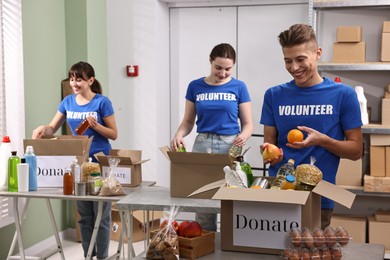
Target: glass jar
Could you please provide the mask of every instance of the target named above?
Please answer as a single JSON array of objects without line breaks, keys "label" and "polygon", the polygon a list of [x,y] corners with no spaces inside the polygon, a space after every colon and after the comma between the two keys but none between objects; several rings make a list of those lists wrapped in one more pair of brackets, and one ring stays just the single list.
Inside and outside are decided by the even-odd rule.
[{"label": "glass jar", "polygon": [[83,135],[86,130],[90,127],[90,125],[86,117],[77,127],[75,130],[75,132],[79,135]]},{"label": "glass jar", "polygon": [[91,195],[98,195],[102,186],[102,179],[100,175],[100,172],[93,172],[95,173],[91,173],[88,178],[88,194]]}]

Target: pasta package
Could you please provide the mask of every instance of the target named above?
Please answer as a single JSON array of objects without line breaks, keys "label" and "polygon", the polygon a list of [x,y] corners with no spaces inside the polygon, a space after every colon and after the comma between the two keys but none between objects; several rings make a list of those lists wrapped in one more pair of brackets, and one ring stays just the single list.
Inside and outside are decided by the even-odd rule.
[{"label": "pasta package", "polygon": [[313,186],[317,185],[322,179],[323,175],[321,170],[313,164],[315,163],[315,157],[311,157],[311,163],[309,164],[302,164],[297,166],[295,171],[296,173],[297,179],[299,182]]},{"label": "pasta package", "polygon": [[101,173],[100,169],[100,165],[98,163],[92,162],[92,158],[90,156],[88,162],[84,162],[81,166],[81,181],[84,182],[88,182],[88,179],[91,173]]}]

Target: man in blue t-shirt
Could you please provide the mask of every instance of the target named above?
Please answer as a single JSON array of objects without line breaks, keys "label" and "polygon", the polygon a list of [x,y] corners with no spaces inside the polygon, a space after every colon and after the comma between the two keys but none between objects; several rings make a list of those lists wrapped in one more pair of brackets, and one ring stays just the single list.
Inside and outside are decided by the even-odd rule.
[{"label": "man in blue t-shirt", "polygon": [[[340,158],[356,160],[362,157],[362,140],[360,108],[356,93],[352,87],[321,77],[317,69],[317,62],[320,58],[322,50],[318,45],[314,31],[309,25],[297,24],[280,33],[278,38],[283,52],[286,70],[292,75],[294,80],[268,89],[265,94],[260,123],[264,125],[264,142],[261,146],[262,152],[268,143],[277,145],[281,150],[281,154],[277,159],[265,161],[265,163],[270,163],[269,176],[275,176],[279,167],[290,159],[295,159],[295,165],[304,164],[309,164],[311,155],[316,159],[315,165],[322,171],[324,180],[334,184]],[[334,207],[334,202],[326,198],[322,198],[321,226],[324,228],[330,224],[331,215]],[[301,142],[288,143],[287,136],[289,131],[297,128],[304,133],[305,139]]]}]

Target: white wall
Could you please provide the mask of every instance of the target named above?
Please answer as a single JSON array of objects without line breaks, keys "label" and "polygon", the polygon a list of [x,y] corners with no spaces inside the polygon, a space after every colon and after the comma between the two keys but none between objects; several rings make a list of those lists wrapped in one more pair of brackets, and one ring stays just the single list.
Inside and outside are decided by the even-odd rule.
[{"label": "white wall", "polygon": [[[116,119],[119,131],[118,139],[112,143],[114,148],[142,150],[144,159],[152,159],[143,165],[143,180],[157,180],[160,185],[168,186],[169,166],[168,161],[157,148],[169,144],[170,139],[169,130],[169,53],[168,8],[165,4],[155,0],[116,0],[107,2],[108,43],[110,96],[116,112]],[[132,78],[125,76],[125,66],[130,64],[139,65],[139,76]]]}]

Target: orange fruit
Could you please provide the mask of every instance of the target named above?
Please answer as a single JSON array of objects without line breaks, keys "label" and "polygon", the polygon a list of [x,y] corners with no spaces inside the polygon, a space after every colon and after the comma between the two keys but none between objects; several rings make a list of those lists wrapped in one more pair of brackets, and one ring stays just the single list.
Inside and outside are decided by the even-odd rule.
[{"label": "orange fruit", "polygon": [[287,139],[289,143],[300,142],[303,140],[304,136],[302,132],[300,130],[296,129],[291,129],[293,130],[290,130],[287,136]]}]

